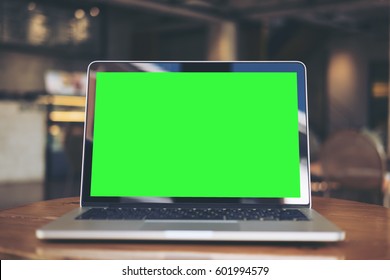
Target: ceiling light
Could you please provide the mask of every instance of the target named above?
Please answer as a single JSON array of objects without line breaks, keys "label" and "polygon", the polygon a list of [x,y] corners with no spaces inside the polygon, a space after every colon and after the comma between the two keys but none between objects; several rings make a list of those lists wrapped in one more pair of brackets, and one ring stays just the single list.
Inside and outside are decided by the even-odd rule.
[{"label": "ceiling light", "polygon": [[74,15],[76,19],[82,19],[85,15],[85,14],[84,10],[80,9],[79,9],[75,11]]},{"label": "ceiling light", "polygon": [[99,15],[100,11],[101,10],[97,7],[92,7],[90,10],[90,15],[93,17],[95,17]]},{"label": "ceiling light", "polygon": [[34,11],[36,8],[36,3],[32,2],[31,1],[28,5],[28,11]]}]

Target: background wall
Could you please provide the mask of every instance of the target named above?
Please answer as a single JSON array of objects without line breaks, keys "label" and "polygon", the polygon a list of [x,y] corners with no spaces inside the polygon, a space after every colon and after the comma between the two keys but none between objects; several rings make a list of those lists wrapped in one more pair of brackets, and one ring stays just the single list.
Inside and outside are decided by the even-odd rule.
[{"label": "background wall", "polygon": [[0,105],[0,132],[0,153],[1,157],[0,166],[0,182],[18,182],[43,181],[44,171],[44,163],[45,133],[46,129],[45,124],[45,113],[33,107],[31,109],[28,105],[24,106],[18,102],[2,102]]},{"label": "background wall", "polygon": [[359,129],[364,128],[375,129],[375,127],[370,127],[370,118],[369,114],[372,109],[370,106],[370,97],[371,93],[370,82],[370,78],[371,72],[370,65],[379,61],[386,62],[388,59],[388,43],[385,37],[381,40],[366,40],[359,36],[352,36],[348,37],[336,37],[329,41],[329,55],[327,63],[326,84],[326,92],[328,104],[327,120],[327,130],[329,134],[342,129],[351,128]]}]

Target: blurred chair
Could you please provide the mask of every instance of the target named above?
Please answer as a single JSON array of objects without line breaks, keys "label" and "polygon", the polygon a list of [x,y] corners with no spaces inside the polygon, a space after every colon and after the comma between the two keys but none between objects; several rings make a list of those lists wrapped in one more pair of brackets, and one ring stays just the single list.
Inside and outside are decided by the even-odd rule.
[{"label": "blurred chair", "polygon": [[320,152],[320,161],[322,169],[324,183],[337,186],[331,190],[329,196],[371,203],[379,204],[383,204],[383,195],[382,188],[386,173],[386,157],[383,146],[373,133],[365,131],[352,131],[348,130],[339,132],[333,135],[324,142]]}]

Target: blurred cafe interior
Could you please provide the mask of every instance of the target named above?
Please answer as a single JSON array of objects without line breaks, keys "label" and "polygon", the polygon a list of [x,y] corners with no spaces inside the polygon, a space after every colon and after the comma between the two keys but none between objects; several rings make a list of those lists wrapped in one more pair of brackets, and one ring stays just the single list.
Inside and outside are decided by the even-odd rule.
[{"label": "blurred cafe interior", "polygon": [[85,78],[88,64],[94,60],[300,60],[306,64],[308,75],[308,94],[311,154],[312,195],[333,197],[389,206],[390,180],[389,95],[389,0],[76,0],[0,0],[0,210],[36,201],[78,195],[80,187],[81,156],[85,98]]}]

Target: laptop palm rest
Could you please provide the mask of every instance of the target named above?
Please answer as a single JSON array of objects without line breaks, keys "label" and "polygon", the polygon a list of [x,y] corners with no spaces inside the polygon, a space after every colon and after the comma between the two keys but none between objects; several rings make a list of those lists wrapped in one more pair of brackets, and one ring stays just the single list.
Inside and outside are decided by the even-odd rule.
[{"label": "laptop palm rest", "polygon": [[173,231],[211,231],[215,230],[218,231],[226,231],[239,230],[239,223],[209,223],[205,222],[199,223],[193,223],[188,221],[179,223],[175,222],[162,223],[156,222],[146,222],[141,228],[141,230],[153,230],[162,231],[166,230]]}]

